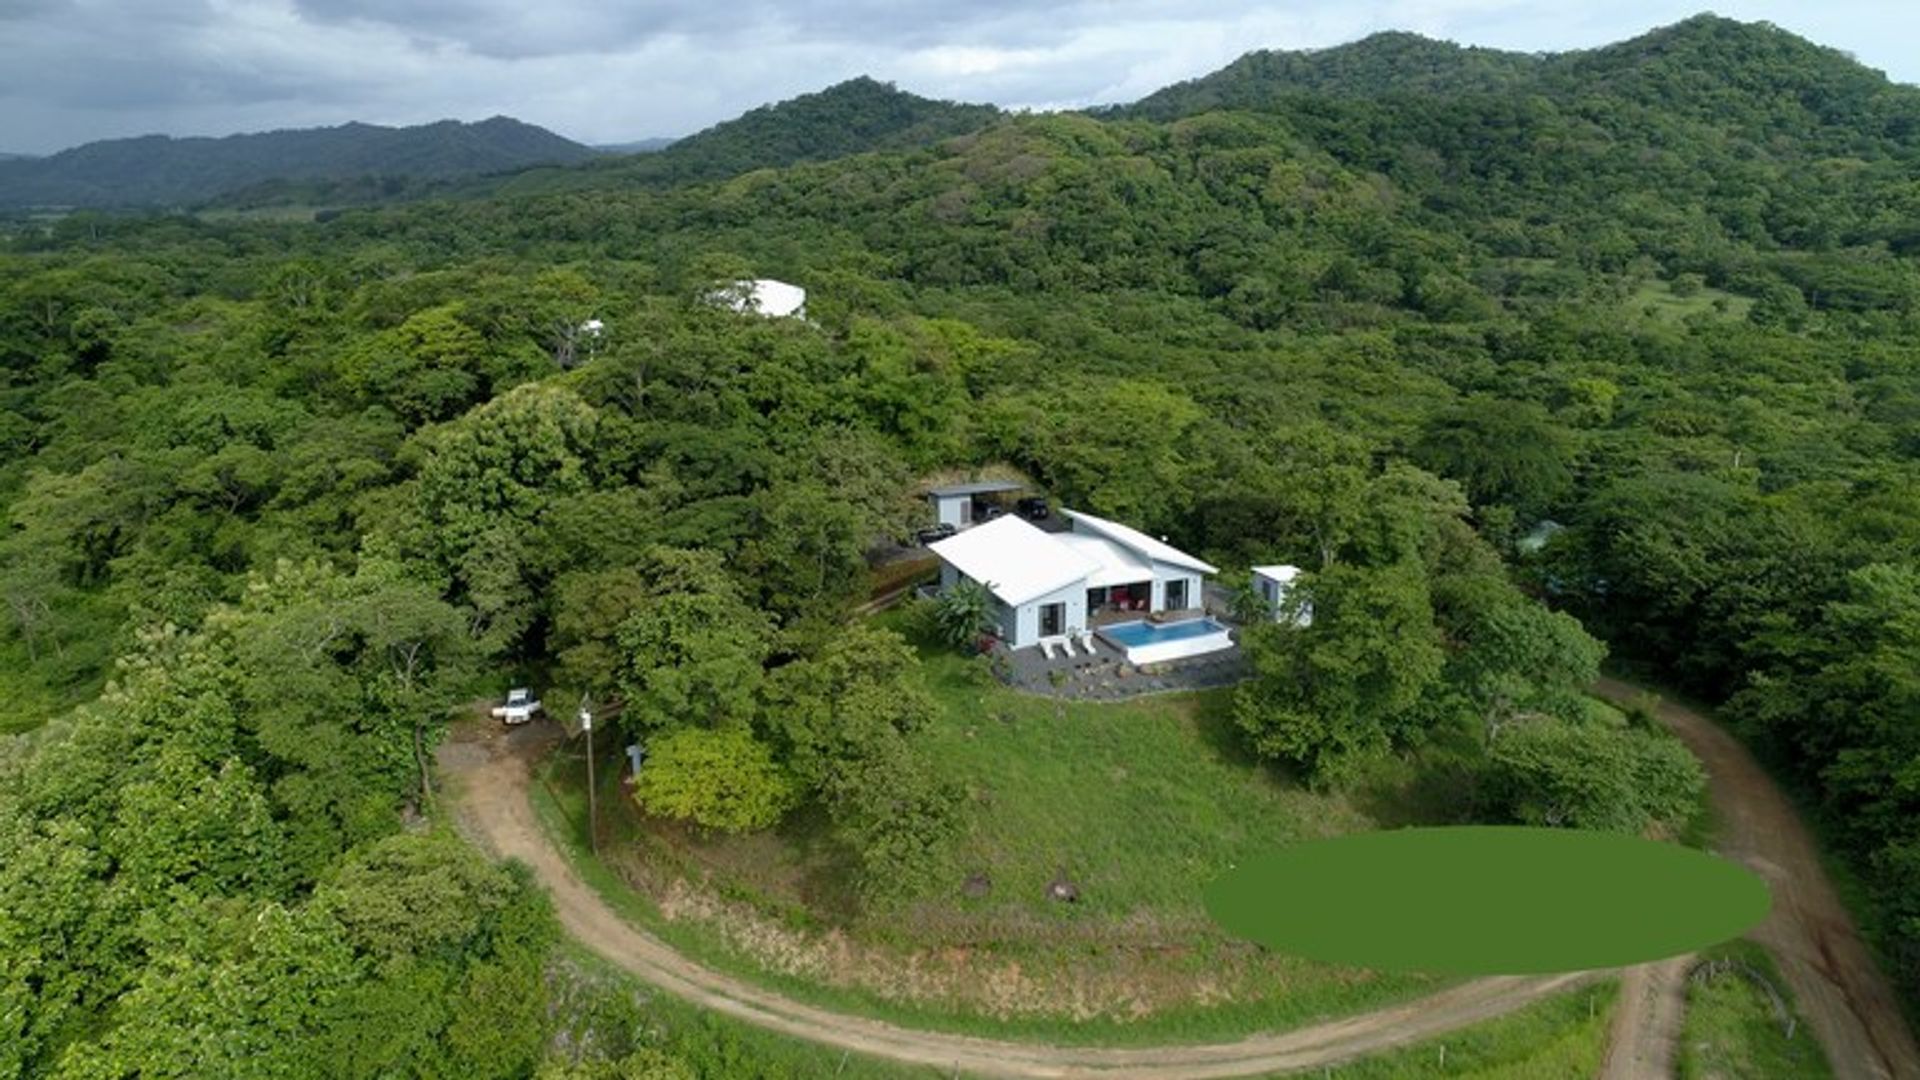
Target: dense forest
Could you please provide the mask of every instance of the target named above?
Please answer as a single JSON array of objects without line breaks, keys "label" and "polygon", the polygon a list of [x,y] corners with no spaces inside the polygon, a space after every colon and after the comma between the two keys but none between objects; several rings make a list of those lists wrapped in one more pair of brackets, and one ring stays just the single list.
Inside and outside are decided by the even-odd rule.
[{"label": "dense forest", "polygon": [[[1597,720],[1579,694],[1604,650],[1712,703],[1797,789],[1856,882],[1861,918],[1909,996],[1920,992],[1920,94],[1776,29],[1703,16],[1603,50],[1536,59],[1387,35],[1311,56],[1263,54],[1130,107],[1088,115],[966,114],[972,131],[874,148],[744,122],[745,149],[690,155],[658,185],[603,168],[533,174],[510,194],[358,210],[304,224],[82,214],[13,228],[0,263],[0,726],[22,733],[0,748],[0,1075],[231,1075],[268,1053],[285,1074],[609,1075],[610,1059],[691,1073],[700,1048],[623,1035],[552,1056],[552,919],[524,876],[489,864],[436,823],[431,753],[456,710],[526,669],[627,704],[627,722],[655,736],[652,808],[719,828],[755,829],[804,803],[831,818],[876,906],[955,828],[952,793],[913,739],[921,703],[901,682],[914,658],[896,633],[850,618],[871,583],[863,551],[915,525],[918,477],[1001,462],[1023,470],[1062,502],[1132,522],[1230,568],[1271,561],[1306,566],[1315,627],[1261,630],[1234,715],[1251,746],[1310,783],[1338,785],[1365,761],[1439,745],[1468,747],[1492,817],[1633,830],[1686,816],[1699,775],[1648,729]],[[706,303],[714,284],[755,275],[805,284],[812,321],[745,319]],[[823,133],[888,125],[828,92],[811,121]],[[931,138],[956,114],[894,118]]]}]

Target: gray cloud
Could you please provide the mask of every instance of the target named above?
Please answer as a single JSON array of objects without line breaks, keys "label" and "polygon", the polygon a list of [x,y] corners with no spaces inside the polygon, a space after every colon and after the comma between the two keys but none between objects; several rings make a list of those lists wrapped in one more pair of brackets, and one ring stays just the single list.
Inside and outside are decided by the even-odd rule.
[{"label": "gray cloud", "polygon": [[763,0],[695,4],[668,2],[609,4],[592,0],[558,0],[536,5],[514,0],[295,0],[295,9],[316,23],[384,26],[425,40],[458,45],[478,55],[501,59],[617,52],[667,36],[715,44],[776,40],[792,44],[862,41],[875,46],[920,47],[937,43],[953,32],[998,23],[1000,31],[1028,38],[1064,33],[1060,20],[1048,18],[1066,5],[993,0],[965,3],[936,0],[862,0],[790,2]]},{"label": "gray cloud", "polygon": [[[1629,0],[1606,6],[1568,0],[1215,0],[1207,4],[1119,0],[712,0],[699,4],[640,0],[0,0],[0,150],[45,152],[93,139],[155,132],[205,134],[346,122],[413,123],[505,113],[590,142],[687,133],[754,107],[866,73],[931,96],[1043,109],[1134,99],[1165,84],[1206,73],[1249,49],[1324,47],[1387,28],[1506,48],[1548,50],[1595,46],[1686,17],[1705,0]],[[1730,17],[1771,20],[1910,81],[1920,74],[1920,8],[1871,0],[1831,0],[1815,8],[1784,0],[1722,0],[1714,6]]]}]

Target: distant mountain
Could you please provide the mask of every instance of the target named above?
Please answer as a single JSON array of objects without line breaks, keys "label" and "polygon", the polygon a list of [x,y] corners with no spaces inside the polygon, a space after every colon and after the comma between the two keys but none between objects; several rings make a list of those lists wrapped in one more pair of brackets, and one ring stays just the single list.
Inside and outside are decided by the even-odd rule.
[{"label": "distant mountain", "polygon": [[16,153],[0,152],[0,161],[34,160],[35,155],[22,154]]},{"label": "distant mountain", "polygon": [[1655,111],[1662,121],[1686,120],[1755,138],[1791,135],[1838,154],[1862,134],[1900,142],[1920,138],[1920,90],[1893,83],[1840,51],[1818,46],[1766,22],[1745,23],[1712,15],[1702,15],[1599,49],[1550,54],[1530,54],[1456,45],[1401,32],[1375,34],[1355,43],[1320,50],[1251,52],[1212,74],[1165,88],[1133,104],[1100,111],[1100,115],[1165,121],[1223,109],[1279,110],[1338,100],[1398,99],[1405,108],[1466,101],[1499,102],[1510,108],[1529,95],[1574,112],[1603,99],[1614,112],[1595,115],[1610,123],[1619,121],[1620,105]]},{"label": "distant mountain", "polygon": [[1901,141],[1920,136],[1920,89],[1895,83],[1838,50],[1821,46],[1767,23],[1749,23],[1703,14],[1614,45],[1555,56],[1541,68],[1540,90],[1563,99],[1604,95],[1723,128],[1733,124],[1769,138],[1814,138],[1827,149],[1844,150],[1818,132],[1839,133],[1842,144],[1862,134]]},{"label": "distant mountain", "polygon": [[583,169],[537,170],[506,182],[504,190],[517,193],[625,186],[660,187],[723,179],[760,169],[842,158],[867,152],[918,148],[986,127],[1004,115],[997,107],[927,99],[867,77],[859,77],[817,92],[761,107],[677,141],[658,152],[615,162],[600,162]]},{"label": "distant mountain", "polygon": [[863,76],[773,105],[762,106],[675,143],[650,161],[677,176],[710,179],[757,169],[845,157],[864,152],[920,147],[983,127],[1003,115],[995,106],[957,103],[924,98]]},{"label": "distant mountain", "polygon": [[593,144],[592,149],[605,154],[626,155],[657,152],[679,141],[676,137],[653,137],[625,143],[609,144]]},{"label": "distant mountain", "polygon": [[1494,93],[1534,78],[1543,62],[1540,56],[1434,41],[1414,33],[1379,32],[1356,42],[1323,49],[1300,51],[1257,51],[1246,54],[1217,72],[1164,88],[1135,103],[1109,111],[1139,118],[1165,120],[1221,109],[1260,108],[1286,96],[1303,94],[1344,97],[1375,97],[1402,94]]},{"label": "distant mountain", "polygon": [[516,169],[538,164],[580,162],[596,157],[594,150],[537,127],[502,116],[476,123],[445,121],[414,127],[394,128],[355,123],[335,127],[206,138],[141,137],[91,143],[43,158],[0,162],[0,206],[56,206],[111,207],[195,205],[270,182],[336,181],[367,177],[443,180]]}]

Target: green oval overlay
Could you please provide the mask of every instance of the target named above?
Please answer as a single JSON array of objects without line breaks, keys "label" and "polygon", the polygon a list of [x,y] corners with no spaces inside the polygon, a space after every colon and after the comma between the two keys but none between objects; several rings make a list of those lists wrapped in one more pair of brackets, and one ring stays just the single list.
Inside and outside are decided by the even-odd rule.
[{"label": "green oval overlay", "polygon": [[1762,880],[1733,862],[1688,848],[1618,834],[1528,827],[1448,827],[1393,830],[1304,843],[1240,866],[1205,889],[1206,909],[1225,930],[1273,949],[1328,962],[1385,970],[1472,974],[1530,974],[1626,966],[1684,953],[1737,936],[1766,916],[1771,899]]}]

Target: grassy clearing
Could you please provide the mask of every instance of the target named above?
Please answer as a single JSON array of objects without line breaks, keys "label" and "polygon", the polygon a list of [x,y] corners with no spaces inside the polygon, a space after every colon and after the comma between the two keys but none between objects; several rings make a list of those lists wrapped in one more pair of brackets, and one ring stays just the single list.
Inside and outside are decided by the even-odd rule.
[{"label": "grassy clearing", "polygon": [[[846,940],[835,930],[783,928],[778,922],[715,917],[711,909],[667,917],[660,902],[639,891],[608,863],[632,870],[630,860],[594,858],[586,845],[583,763],[576,757],[559,757],[531,793],[536,813],[583,880],[627,920],[644,928],[705,965],[819,1006],[932,1030],[1079,1045],[1209,1041],[1237,1037],[1256,1030],[1285,1029],[1415,996],[1446,982],[1420,976],[1379,976],[1266,953],[1225,940],[1208,927],[1191,942],[1163,948],[1111,948],[1100,944],[1102,924],[1123,936],[1130,927],[1097,923],[1069,944],[998,942],[944,949],[875,948],[870,963],[888,971],[912,971],[918,986],[967,986],[1006,980],[1008,971],[1026,971],[1050,998],[1053,1008],[1030,1012],[993,1012],[976,999],[937,994],[905,999],[873,976],[873,966],[823,967],[810,962],[782,967],[778,960],[798,949],[803,957],[844,954]],[[1185,987],[1201,979],[1246,992],[1245,998],[1171,1007],[1137,1016],[1075,1016],[1067,1012],[1086,992],[1077,985],[1090,977],[1127,985],[1165,983]],[[603,854],[611,854],[628,828],[608,820],[624,811],[616,785],[610,783],[603,794]],[[740,891],[716,886],[716,892],[736,900]]]},{"label": "grassy clearing", "polygon": [[1745,1077],[1793,1077],[1797,1080],[1823,1080],[1834,1075],[1817,1041],[1795,1011],[1785,984],[1764,948],[1744,939],[1703,953],[1707,959],[1736,959],[1770,982],[1796,1020],[1793,1038],[1788,1039],[1771,997],[1744,973],[1728,972],[1690,982],[1676,1074],[1684,1080]]},{"label": "grassy clearing", "polygon": [[1503,1080],[1591,1076],[1597,1072],[1605,1051],[1608,1024],[1617,995],[1617,985],[1609,982],[1559,995],[1502,1018],[1408,1048],[1360,1060],[1326,1071],[1324,1075],[1342,1080],[1422,1080],[1428,1078]]},{"label": "grassy clearing", "polygon": [[1674,283],[1662,280],[1643,280],[1625,302],[1627,310],[1656,322],[1676,324],[1692,316],[1700,315],[1732,321],[1744,320],[1753,305],[1752,299],[1700,284],[1676,293]]},{"label": "grassy clearing", "polygon": [[[1373,974],[1266,952],[1221,934],[1204,912],[1202,888],[1235,864],[1294,841],[1375,829],[1381,822],[1357,797],[1311,793],[1247,757],[1232,733],[1225,692],[1157,696],[1123,704],[1066,703],[1011,692],[988,680],[976,664],[935,647],[924,650],[923,676],[940,709],[924,738],[927,751],[966,789],[968,830],[930,891],[883,912],[860,912],[845,892],[845,866],[820,820],[802,814],[765,835],[706,837],[642,816],[618,788],[618,757],[604,744],[601,861],[584,852],[584,767],[577,757],[555,756],[536,801],[588,881],[625,915],[708,964],[817,1003],[925,1027],[1084,1044],[1211,1040],[1347,1014],[1444,985],[1439,977]],[[1079,903],[1050,901],[1046,887],[1059,875],[1079,887]]]}]

